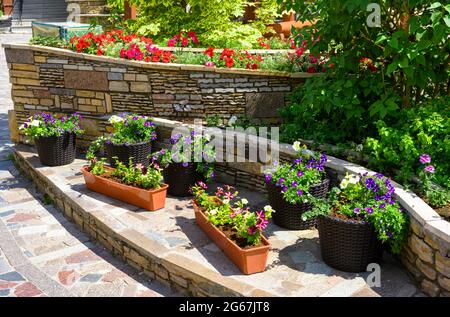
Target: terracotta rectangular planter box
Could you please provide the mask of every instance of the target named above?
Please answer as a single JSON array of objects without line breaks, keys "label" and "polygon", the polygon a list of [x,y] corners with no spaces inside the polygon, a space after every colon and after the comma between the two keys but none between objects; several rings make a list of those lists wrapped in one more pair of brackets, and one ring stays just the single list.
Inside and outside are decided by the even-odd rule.
[{"label": "terracotta rectangular planter box", "polygon": [[269,241],[263,236],[260,236],[264,246],[251,248],[252,249],[243,249],[234,242],[226,237],[216,226],[209,222],[206,215],[202,211],[200,207],[194,202],[193,203],[197,225],[209,236],[209,237],[228,257],[244,274],[251,274],[265,271],[270,245]]},{"label": "terracotta rectangular planter box", "polygon": [[[162,184],[160,189],[148,190],[135,187],[119,183],[109,179],[95,175],[88,171],[88,167],[86,166],[81,169],[83,174],[87,188],[91,190],[105,195],[151,211],[153,211],[164,208],[167,192],[168,184]],[[114,170],[112,168],[104,167],[108,171]]]}]

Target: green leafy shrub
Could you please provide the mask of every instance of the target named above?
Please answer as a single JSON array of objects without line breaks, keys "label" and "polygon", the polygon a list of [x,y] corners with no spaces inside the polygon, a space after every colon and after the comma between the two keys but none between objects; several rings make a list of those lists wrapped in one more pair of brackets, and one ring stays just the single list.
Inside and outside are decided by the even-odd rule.
[{"label": "green leafy shrub", "polygon": [[[198,34],[200,44],[204,46],[243,48],[247,49],[257,45],[257,41],[267,30],[266,25],[272,23],[279,15],[280,7],[276,0],[261,0],[256,11],[259,19],[244,25],[240,20],[243,16],[245,7],[249,2],[245,0],[192,0],[188,2],[181,0],[130,0],[130,3],[138,7],[138,16],[136,20],[130,20],[122,23],[123,27],[141,35],[152,36],[156,42],[165,46],[172,36],[182,31],[194,31]],[[109,5],[114,8],[114,16],[117,16],[117,10],[123,10],[123,0],[108,0]],[[116,18],[115,23],[120,21]]]},{"label": "green leafy shrub", "polygon": [[398,122],[391,125],[381,119],[376,124],[378,135],[375,137],[368,137],[365,143],[365,150],[373,159],[370,160],[369,165],[377,170],[384,171],[396,176],[397,179],[404,182],[408,182],[413,175],[418,175],[422,167],[418,158],[421,154],[428,153],[433,159],[433,164],[436,170],[434,178],[438,184],[450,188],[450,163],[449,159],[450,155],[450,97],[443,97],[429,102],[421,107],[407,109],[402,112]]},{"label": "green leafy shrub", "polygon": [[298,88],[291,103],[282,113],[287,122],[283,129],[285,140],[293,141],[298,137],[336,143],[351,141],[359,143],[366,137],[374,135],[376,121],[382,120],[390,124],[396,123],[402,110],[412,107],[419,107],[423,102],[449,93],[450,4],[420,0],[406,2],[391,0],[378,1],[381,11],[381,24],[377,27],[369,27],[367,21],[370,13],[366,9],[370,1],[340,0],[319,0],[311,2],[279,0],[287,5],[287,9],[292,8],[297,12],[301,12],[301,21],[316,21],[315,25],[301,29],[298,33],[297,42],[305,43],[313,55],[325,53],[330,55],[330,67],[326,77],[309,79],[306,84]]}]

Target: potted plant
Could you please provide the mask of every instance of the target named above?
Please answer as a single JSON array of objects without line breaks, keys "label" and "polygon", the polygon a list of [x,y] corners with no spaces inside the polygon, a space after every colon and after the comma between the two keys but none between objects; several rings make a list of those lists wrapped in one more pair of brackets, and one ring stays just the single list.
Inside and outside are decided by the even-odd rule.
[{"label": "potted plant", "polygon": [[318,227],[320,244],[323,260],[330,266],[343,271],[352,272],[359,272],[366,271],[368,264],[380,261],[382,257],[383,246],[388,247],[394,254],[400,252],[408,234],[409,220],[407,215],[394,197],[395,189],[390,180],[379,173],[372,175],[365,174],[363,175],[347,175],[341,182],[339,188],[334,188],[330,192],[328,199],[321,202],[317,207],[303,215],[303,219],[318,217]]},{"label": "potted plant", "polygon": [[302,230],[307,229],[316,225],[316,219],[311,219],[307,221],[303,221],[301,217],[303,213],[313,208],[316,201],[326,196],[329,186],[329,179],[327,179],[324,165],[327,160],[326,154],[314,154],[304,151],[299,142],[295,142],[293,147],[297,154],[297,158],[291,163],[286,163],[276,164],[275,168],[265,173],[266,186],[270,205],[274,207],[277,212],[273,217],[274,223],[281,227],[293,230]]},{"label": "potted plant", "polygon": [[76,136],[84,132],[81,128],[80,124],[82,117],[75,113],[71,115],[63,115],[59,118],[55,117],[48,113],[40,113],[28,118],[18,129],[23,133],[32,138],[36,146],[39,158],[43,165],[52,166],[60,166],[69,164],[74,161],[76,153]]},{"label": "potted plant", "polygon": [[155,163],[148,166],[139,163],[135,165],[130,157],[128,167],[116,159],[116,168],[105,166],[105,158],[99,160],[95,157],[91,157],[90,166],[84,166],[81,170],[84,176],[86,185],[89,189],[128,203],[148,210],[153,211],[164,208],[168,185],[162,183],[162,178],[161,169]]},{"label": "potted plant", "polygon": [[210,196],[207,191],[207,185],[200,181],[198,184],[192,187],[192,192],[194,196],[193,203],[195,213],[196,221],[199,226],[216,244],[239,268],[245,274],[251,274],[261,272],[265,270],[270,244],[268,240],[262,235],[262,231],[266,228],[274,211],[271,206],[265,206],[263,210],[254,212],[247,208],[248,200],[237,197],[238,193],[230,186],[218,187],[215,196]]},{"label": "potted plant", "polygon": [[110,165],[115,168],[116,160],[112,158],[116,156],[118,161],[124,164],[128,164],[130,158],[133,158],[133,163],[138,164],[149,165],[149,155],[151,152],[151,142],[157,138],[155,126],[150,117],[144,116],[140,116],[136,114],[121,114],[120,116],[114,115],[110,117],[109,122],[112,127],[112,131],[109,136],[102,136],[92,143],[87,153],[94,154],[104,147],[106,151]]},{"label": "potted plant", "polygon": [[215,151],[214,146],[209,143],[209,136],[197,133],[193,130],[185,135],[181,134],[177,134],[171,137],[170,142],[172,146],[171,149],[164,149],[152,155],[152,161],[157,161],[164,169],[163,173],[165,182],[169,185],[169,194],[178,197],[182,197],[191,196],[190,188],[197,182],[201,180],[207,182],[215,177],[213,162],[215,158]]}]

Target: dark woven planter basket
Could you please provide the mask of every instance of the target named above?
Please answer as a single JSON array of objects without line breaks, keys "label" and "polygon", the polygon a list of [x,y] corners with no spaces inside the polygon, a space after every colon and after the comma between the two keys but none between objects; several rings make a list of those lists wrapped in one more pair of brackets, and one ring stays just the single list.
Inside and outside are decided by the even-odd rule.
[{"label": "dark woven planter basket", "polygon": [[130,157],[133,157],[133,164],[142,164],[148,166],[150,162],[149,156],[151,152],[151,141],[133,144],[123,145],[118,145],[111,143],[106,145],[106,150],[110,165],[113,167],[116,167],[115,161],[112,157],[116,156],[120,162],[128,166]]},{"label": "dark woven planter basket", "polygon": [[318,226],[319,236],[322,258],[326,264],[336,269],[347,272],[361,272],[366,271],[368,263],[379,263],[382,257],[383,250],[382,245],[378,240],[371,224],[361,221],[346,220],[330,216],[318,216]]},{"label": "dark woven planter basket", "polygon": [[[272,216],[274,223],[279,226],[287,229],[296,230],[305,230],[315,226],[316,224],[316,219],[304,221],[301,219],[301,215],[305,212],[311,210],[313,206],[307,203],[299,204],[292,204],[285,201],[281,192],[281,188],[271,182],[266,185],[268,193],[269,202],[275,211]],[[329,180],[325,179],[320,184],[310,187],[309,191],[314,197],[323,198],[327,195],[329,186]]]},{"label": "dark woven planter basket", "polygon": [[188,167],[183,167],[181,163],[173,163],[166,167],[163,172],[164,182],[169,185],[168,194],[173,196],[180,197],[187,197],[192,195],[189,191],[190,187],[200,180],[203,181],[203,176],[196,171],[196,163],[188,163]]},{"label": "dark woven planter basket", "polygon": [[35,138],[34,141],[39,157],[40,161],[43,165],[52,166],[60,166],[69,164],[73,162],[75,158],[76,152],[76,137],[74,133],[66,133],[62,136],[44,137]]}]

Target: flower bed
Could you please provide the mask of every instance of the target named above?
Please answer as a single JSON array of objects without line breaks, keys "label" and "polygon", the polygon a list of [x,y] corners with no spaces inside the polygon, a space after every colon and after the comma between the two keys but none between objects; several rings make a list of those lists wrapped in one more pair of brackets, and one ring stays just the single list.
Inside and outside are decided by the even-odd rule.
[{"label": "flower bed", "polygon": [[[175,62],[183,64],[203,65],[209,67],[241,68],[254,70],[261,69],[295,72],[302,71],[312,73],[325,72],[328,66],[328,60],[325,56],[305,54],[305,46],[297,48],[294,53],[281,51],[279,56],[263,55],[258,53],[254,54],[246,50],[236,50],[225,48],[219,54],[215,53],[214,48],[210,47],[206,49],[201,53],[165,50],[157,47],[150,38],[125,33],[121,30],[114,30],[101,34],[94,34],[90,32],[80,37],[76,36],[70,39],[68,43],[60,42],[51,42],[44,38],[32,38],[32,44],[43,45],[53,45],[71,50],[80,53],[94,54],[100,56],[118,57],[130,60],[158,63],[171,63]],[[195,33],[188,32],[186,37],[181,33],[173,37],[168,43],[168,47],[178,46],[182,47],[193,46],[188,43],[199,44]],[[261,41],[261,47],[270,49],[270,44]]]}]

